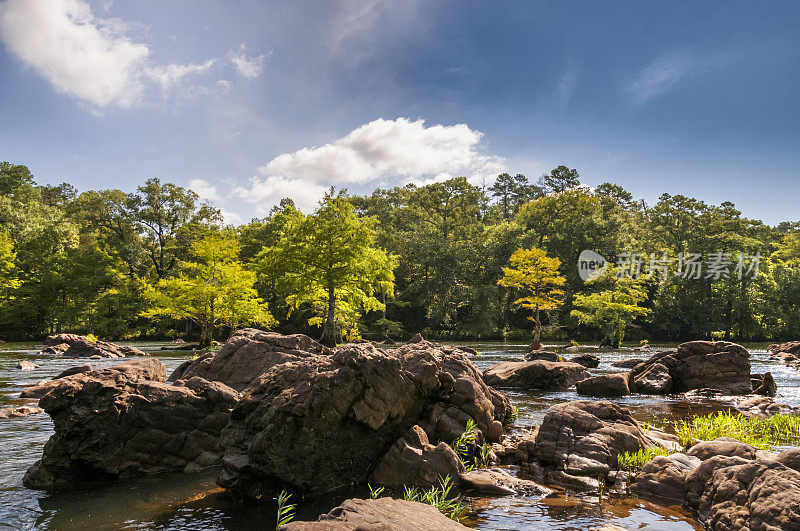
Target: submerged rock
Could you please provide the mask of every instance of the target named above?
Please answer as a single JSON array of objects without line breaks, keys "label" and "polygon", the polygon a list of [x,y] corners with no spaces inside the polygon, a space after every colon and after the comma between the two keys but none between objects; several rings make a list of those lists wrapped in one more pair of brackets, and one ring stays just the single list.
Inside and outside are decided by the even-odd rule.
[{"label": "submerged rock", "polygon": [[15,407],[10,407],[0,408],[0,419],[25,417],[43,413],[45,412],[42,408],[30,406],[19,406]]},{"label": "submerged rock", "polygon": [[576,383],[576,388],[578,393],[583,395],[599,397],[616,397],[630,395],[629,380],[629,373],[614,373],[595,376],[582,380]]},{"label": "submerged rock", "polygon": [[325,515],[320,515],[317,522],[291,522],[281,528],[287,531],[362,531],[373,530],[420,531],[446,531],[467,529],[466,527],[444,515],[431,505],[386,497],[366,500],[358,499],[348,499]]},{"label": "submerged rock", "polygon": [[483,377],[487,384],[500,387],[514,387],[530,389],[551,390],[567,389],[578,381],[590,377],[585,367],[577,363],[540,361],[516,362],[508,361],[496,364],[485,371]]},{"label": "submerged rock", "polygon": [[134,347],[117,345],[113,343],[99,340],[93,342],[85,336],[74,334],[57,334],[59,335],[48,336],[43,342],[46,347],[41,353],[54,354],[69,357],[92,357],[97,356],[103,358],[113,358],[129,356],[147,356],[146,353]]},{"label": "submerged rock", "polygon": [[165,384],[166,370],[155,358],[129,361],[113,367],[78,374],[54,381],[58,385],[41,398],[40,405],[53,420],[55,432],[45,446],[43,455],[26,473],[22,483],[29,488],[53,491],[71,488],[78,484],[167,472],[191,471],[218,463],[220,457],[218,438],[237,399],[235,391],[220,383],[195,378],[172,385]]},{"label": "submerged rock", "polygon": [[690,390],[709,387],[720,389],[727,395],[747,394],[751,392],[749,352],[740,345],[723,341],[692,341],[679,345],[676,350],[657,353],[645,362],[634,367],[632,372],[634,392],[653,394],[683,393]]},{"label": "submerged rock", "polygon": [[222,433],[221,444],[225,449],[220,485],[250,497],[259,497],[279,483],[299,491],[326,492],[365,481],[377,464],[414,425],[421,426],[431,442],[452,441],[464,431],[467,421],[472,420],[476,427],[478,440],[496,441],[502,432],[502,423],[512,414],[508,400],[485,384],[480,373],[467,356],[454,350],[448,353],[428,342],[407,343],[390,352],[385,352],[370,344],[350,344],[334,349],[331,355],[309,354],[303,358],[275,365],[248,387],[231,415],[231,422]]},{"label": "submerged rock", "polygon": [[34,370],[40,367],[39,365],[34,363],[27,360],[22,360],[17,363],[17,368],[23,371],[29,371]]}]

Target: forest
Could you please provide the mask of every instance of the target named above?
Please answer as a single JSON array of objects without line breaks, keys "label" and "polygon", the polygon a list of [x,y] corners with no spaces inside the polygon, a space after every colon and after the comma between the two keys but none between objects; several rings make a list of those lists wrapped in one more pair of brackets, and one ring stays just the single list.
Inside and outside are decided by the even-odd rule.
[{"label": "forest", "polygon": [[[653,205],[636,198],[617,184],[583,185],[577,170],[561,166],[535,180],[505,173],[479,187],[460,177],[423,186],[409,185],[357,195],[331,189],[311,214],[299,211],[287,196],[264,217],[239,226],[226,225],[219,210],[188,189],[153,177],[130,193],[116,189],[80,192],[67,182],[57,186],[38,184],[26,166],[3,161],[0,170],[0,340],[36,339],[55,332],[75,332],[110,339],[190,338],[203,344],[225,339],[235,329],[250,325],[286,333],[304,333],[327,342],[407,337],[420,331],[425,337],[453,340],[532,339],[537,315],[543,339],[553,341],[645,340],[664,341],[711,338],[757,341],[800,337],[800,222],[788,221],[773,226],[746,217],[730,202],[711,204],[687,196],[662,194]],[[523,284],[508,280],[516,250],[516,260],[546,260],[552,277],[525,297]],[[594,251],[614,264],[604,277],[586,283],[578,273],[578,259],[584,249]],[[718,266],[689,276],[680,269],[688,255]],[[620,257],[633,257],[639,275],[622,274]],[[745,271],[736,257],[748,257]]]}]

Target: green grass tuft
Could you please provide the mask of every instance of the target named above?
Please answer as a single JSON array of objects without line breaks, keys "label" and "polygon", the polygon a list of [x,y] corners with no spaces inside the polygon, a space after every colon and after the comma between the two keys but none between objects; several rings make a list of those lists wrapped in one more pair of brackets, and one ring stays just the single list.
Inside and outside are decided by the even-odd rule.
[{"label": "green grass tuft", "polygon": [[451,519],[459,522],[466,508],[466,507],[461,497],[449,497],[453,484],[452,480],[449,476],[443,477],[440,476],[439,487],[434,486],[426,490],[422,490],[416,487],[406,487],[403,496],[405,500],[429,504]]},{"label": "green grass tuft", "polygon": [[736,414],[729,412],[719,412],[705,416],[698,416],[689,421],[682,421],[675,423],[675,429],[682,445],[686,448],[691,447],[695,440],[713,440],[719,437],[730,437],[765,450],[769,450],[778,445],[800,445],[800,416],[788,415],[776,415],[768,419],[748,418],[741,414]]},{"label": "green grass tuft", "polygon": [[669,455],[669,451],[665,449],[656,447],[656,448],[639,449],[637,452],[625,452],[617,455],[617,466],[618,470],[634,473],[638,473],[647,463],[657,456],[664,456]]}]

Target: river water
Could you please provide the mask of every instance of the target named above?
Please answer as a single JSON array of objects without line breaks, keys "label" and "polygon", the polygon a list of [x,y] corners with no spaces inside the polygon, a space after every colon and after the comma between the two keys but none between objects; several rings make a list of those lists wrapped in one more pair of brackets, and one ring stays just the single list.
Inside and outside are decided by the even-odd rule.
[{"label": "river water", "polygon": [[[41,456],[43,447],[54,430],[50,418],[44,414],[21,418],[0,419],[0,528],[21,529],[268,529],[274,528],[275,510],[272,500],[243,503],[229,497],[216,486],[213,473],[146,478],[94,489],[77,489],[73,492],[50,495],[23,487],[21,481],[26,469]],[[481,529],[523,529],[582,530],[613,523],[627,529],[676,530],[704,529],[693,515],[677,507],[665,508],[632,498],[598,500],[597,496],[582,496],[560,491],[545,498],[512,497],[498,498],[471,498],[465,525]],[[0,343],[0,407],[32,403],[16,398],[25,387],[86,361],[37,355],[40,345],[32,343]],[[689,402],[675,398],[635,395],[614,400],[630,409],[639,420],[663,427],[676,420],[724,408],[725,404],[713,401]],[[571,390],[558,392],[506,391],[519,413],[515,429],[522,430],[540,423],[546,409],[555,403],[586,398]],[[771,371],[778,384],[778,402],[800,407],[800,371],[769,361],[764,345],[746,345],[751,351],[752,373]],[[519,359],[529,346],[521,343],[464,343],[480,352],[472,359],[482,370],[500,361]],[[320,499],[299,499],[296,519],[309,520],[331,509],[348,497],[365,497],[369,494],[355,490]],[[167,343],[130,343],[151,353],[163,362],[169,372],[193,354],[185,351],[162,351]],[[602,364],[592,374],[615,371],[612,362],[633,357],[648,357],[649,353],[638,353],[629,348],[599,353],[595,347],[582,350],[599,356]],[[22,371],[15,367],[19,360],[28,360],[41,365],[35,371]],[[112,360],[90,360],[96,369],[120,362]],[[668,345],[653,346],[656,351]]]}]

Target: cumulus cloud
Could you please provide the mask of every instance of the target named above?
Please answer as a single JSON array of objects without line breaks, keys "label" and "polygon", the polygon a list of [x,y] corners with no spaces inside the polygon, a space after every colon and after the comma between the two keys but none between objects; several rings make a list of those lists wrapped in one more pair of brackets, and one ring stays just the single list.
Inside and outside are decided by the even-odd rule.
[{"label": "cumulus cloud", "polygon": [[[0,3],[0,37],[9,51],[51,84],[57,91],[85,102],[97,109],[111,107],[128,108],[143,103],[151,89],[158,89],[164,97],[185,83],[188,78],[207,75],[218,60],[213,58],[203,62],[159,64],[151,60],[151,51],[147,44],[137,42],[130,37],[134,25],[114,18],[102,18],[95,15],[86,0],[6,0]],[[257,77],[261,72],[266,54],[248,58],[243,47],[232,58],[232,65],[245,77]],[[191,84],[183,93],[188,96],[227,92],[230,88],[229,81],[219,80],[214,88]],[[102,11],[111,6],[109,2],[100,6]]]},{"label": "cumulus cloud", "polygon": [[217,187],[206,180],[202,179],[193,179],[189,181],[189,188],[197,194],[202,200],[211,201],[216,201],[220,199],[220,196],[217,190]]},{"label": "cumulus cloud", "polygon": [[326,191],[326,186],[300,179],[293,179],[278,175],[271,176],[252,176],[247,187],[237,187],[234,191],[235,195],[239,198],[256,205],[256,212],[261,215],[266,214],[270,208],[284,198],[291,198],[298,208],[307,212],[313,210]]},{"label": "cumulus cloud", "polygon": [[405,182],[436,177],[466,176],[474,180],[495,175],[504,169],[504,160],[499,157],[482,154],[479,149],[483,134],[463,124],[449,126],[437,125],[427,127],[422,119],[412,121],[406,118],[392,120],[378,119],[363,125],[341,138],[319,147],[304,148],[291,153],[280,154],[258,170],[263,176],[278,175],[310,182],[340,185],[352,183],[361,184],[380,179],[385,180],[401,179]]},{"label": "cumulus cloud", "polygon": [[259,77],[262,73],[266,59],[271,55],[271,51],[263,54],[252,56],[248,56],[246,47],[243,43],[236,52],[232,51],[228,53],[231,62],[234,66],[238,74],[246,78],[253,79]]}]

